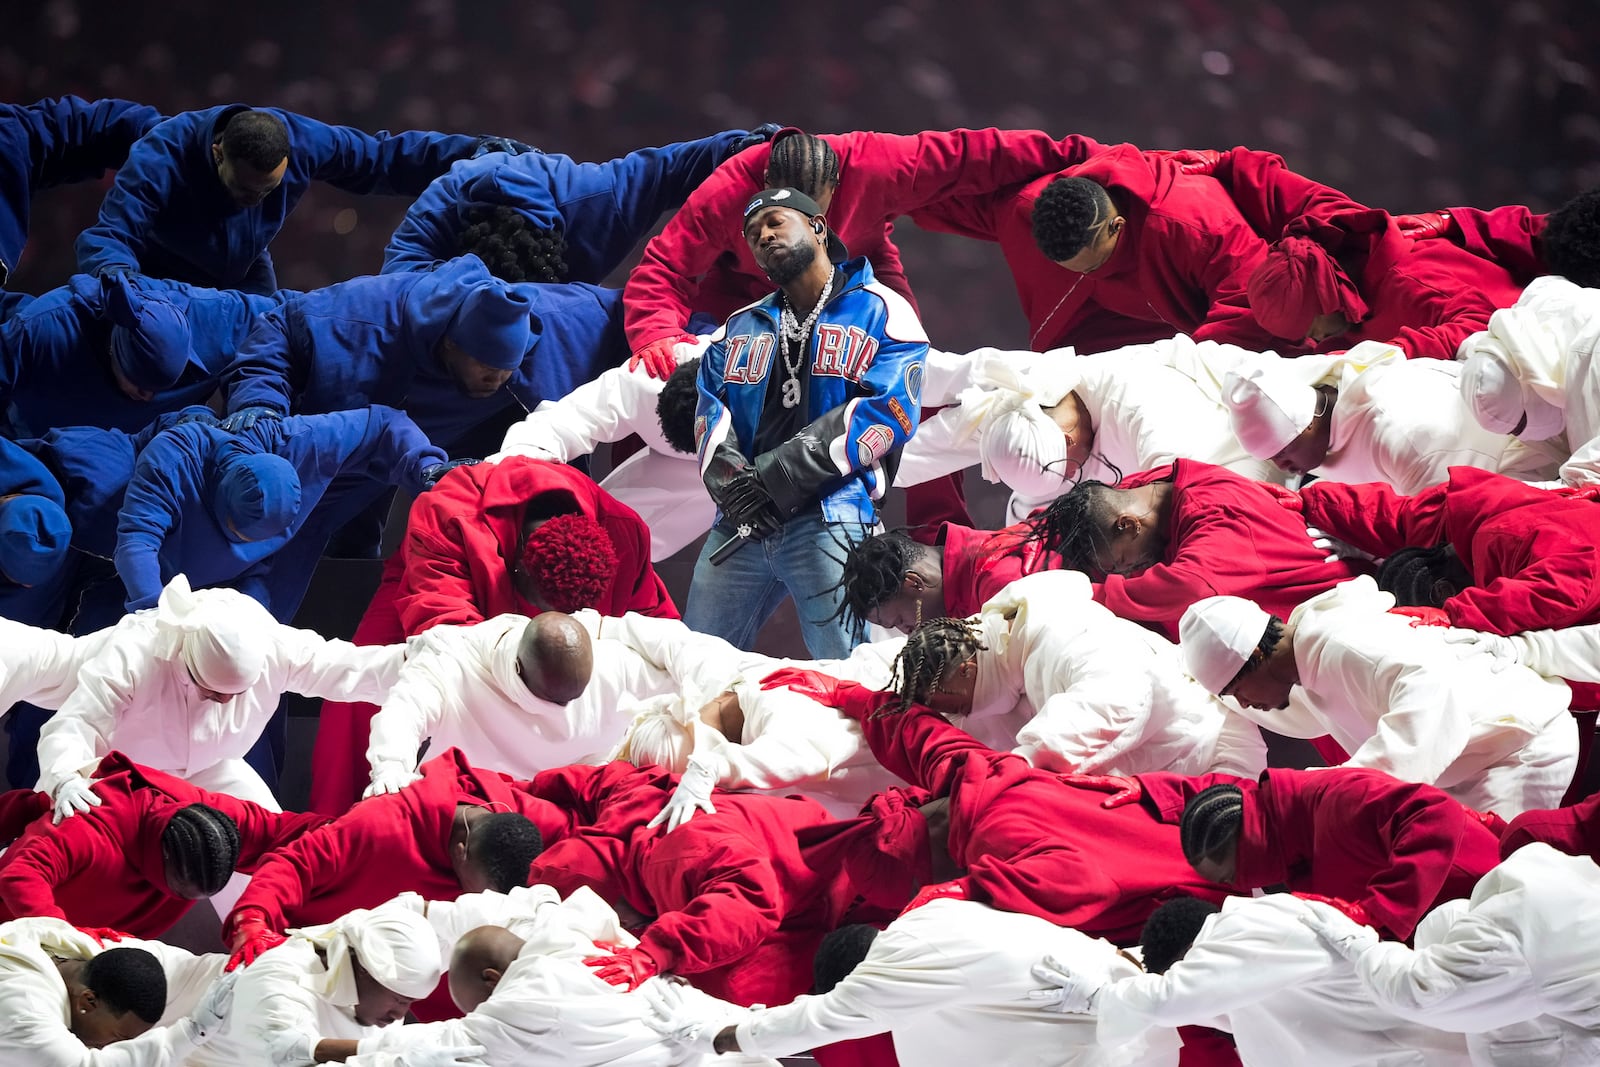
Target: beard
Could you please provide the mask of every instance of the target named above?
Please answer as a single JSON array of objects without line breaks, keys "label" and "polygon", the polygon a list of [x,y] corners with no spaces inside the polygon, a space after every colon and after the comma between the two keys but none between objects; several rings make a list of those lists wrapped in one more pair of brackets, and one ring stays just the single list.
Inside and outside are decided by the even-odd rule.
[{"label": "beard", "polygon": [[812,266],[817,253],[817,245],[809,241],[804,241],[797,245],[785,246],[785,254],[765,269],[769,280],[780,287],[786,285],[800,276]]}]

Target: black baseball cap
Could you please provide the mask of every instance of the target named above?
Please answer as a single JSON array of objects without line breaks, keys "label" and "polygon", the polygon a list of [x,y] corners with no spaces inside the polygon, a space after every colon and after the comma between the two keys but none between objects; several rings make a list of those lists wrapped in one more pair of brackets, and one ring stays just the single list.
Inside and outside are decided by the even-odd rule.
[{"label": "black baseball cap", "polygon": [[[786,187],[765,189],[747,204],[742,216],[742,225],[754,214],[765,208],[775,206],[793,209],[810,218],[822,216],[824,212],[813,199],[797,189]],[[827,231],[827,248],[830,261],[836,263],[844,262],[848,257],[848,251],[843,243],[830,227]]]}]

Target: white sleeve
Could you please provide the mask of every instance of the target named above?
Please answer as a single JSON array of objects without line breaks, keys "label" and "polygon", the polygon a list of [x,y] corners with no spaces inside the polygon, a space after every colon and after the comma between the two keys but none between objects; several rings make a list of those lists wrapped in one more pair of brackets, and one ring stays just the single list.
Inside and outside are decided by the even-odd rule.
[{"label": "white sleeve", "polygon": [[234,1040],[259,1050],[261,1062],[271,1067],[306,1067],[303,1050],[312,1050],[324,1036],[318,1017],[316,995],[298,981],[300,973],[315,959],[306,942],[292,942],[263,955],[242,970],[235,987],[226,1033]]},{"label": "white sleeve", "polygon": [[894,486],[903,488],[924,483],[965,469],[979,462],[978,438],[965,427],[965,416],[960,406],[946,408],[919,425],[914,436],[902,449],[900,464],[895,473]]},{"label": "white sleeve", "polygon": [[1513,635],[1510,639],[1519,646],[1519,661],[1532,670],[1547,677],[1557,677],[1579,682],[1600,683],[1600,625],[1587,625],[1555,630],[1542,630]]},{"label": "white sleeve", "polygon": [[1441,941],[1415,951],[1398,942],[1380,942],[1357,959],[1357,974],[1379,1006],[1403,1018],[1438,1029],[1478,1032],[1533,1018],[1544,1013],[1539,1002],[1537,983],[1511,932],[1490,917],[1468,912],[1455,919]]},{"label": "white sleeve", "polygon": [[1218,733],[1208,773],[1226,773],[1254,780],[1267,768],[1268,753],[1265,738],[1257,725],[1225,705],[1222,708],[1222,723]]},{"label": "white sleeve", "polygon": [[1559,478],[1562,484],[1576,488],[1588,488],[1600,483],[1600,436],[1576,445],[1570,456],[1560,465]]},{"label": "white sleeve", "polygon": [[656,668],[668,673],[677,683],[681,694],[696,690],[707,699],[731,687],[752,657],[717,636],[696,632],[679,620],[661,618],[630,612],[620,617],[600,616],[592,629],[593,637],[621,642]]},{"label": "white sleeve", "polygon": [[1072,773],[1099,773],[1137,746],[1151,726],[1155,692],[1149,671],[1150,654],[1104,633],[1107,626],[1117,631],[1114,621],[1107,617],[1103,626],[1053,634],[1031,651],[1024,669],[1029,695],[1048,694],[1032,719],[1016,734],[1019,747],[1035,765],[1048,770]]},{"label": "white sleeve", "polygon": [[446,709],[454,705],[460,694],[453,692],[449,681],[461,682],[461,675],[455,661],[469,652],[455,642],[443,644],[433,643],[413,650],[382,700],[380,709],[370,722],[369,744],[366,754],[369,764],[375,768],[381,763],[392,762],[415,769],[420,745],[442,719]]},{"label": "white sleeve", "polygon": [[745,736],[749,739],[740,744],[727,743],[718,735],[711,738],[717,753],[725,759],[727,768],[718,785],[731,789],[772,789],[825,778],[861,751],[863,743],[858,729],[836,711],[786,689],[759,691],[758,683],[748,682],[735,687],[746,715]]},{"label": "white sleeve", "polygon": [[49,710],[56,710],[76,685],[76,671],[72,669],[75,648],[79,640],[87,642],[95,639],[94,634],[81,638],[0,618],[0,708],[8,708],[20,701],[27,701]]},{"label": "white sleeve", "polygon": [[280,625],[277,632],[275,655],[284,679],[282,689],[303,695],[338,701],[382,704],[395,681],[406,656],[406,644],[358,646],[344,640],[326,639],[311,631]]},{"label": "white sleeve", "polygon": [[64,1021],[59,987],[23,972],[13,971],[0,977],[0,1047],[5,1047],[4,1061],[12,1067],[178,1067],[198,1045],[191,1025],[186,1021],[170,1027],[157,1027],[138,1037],[96,1049],[86,1048]]},{"label": "white sleeve", "polygon": [[1308,980],[1332,968],[1333,959],[1311,930],[1274,904],[1268,913],[1249,906],[1218,915],[1183,956],[1162,975],[1140,974],[1103,987],[1096,1009],[1098,1017],[1097,1038],[1102,1046],[1113,1046],[1136,1037],[1150,1027],[1202,1024],[1275,994],[1282,989]]},{"label": "white sleeve", "polygon": [[489,891],[461,895],[452,901],[428,901],[426,918],[440,940],[441,946],[447,949],[468,932],[482,926],[508,926],[517,919],[530,919],[536,917],[542,909],[559,906],[562,899],[553,888],[543,885],[514,888],[509,894]]},{"label": "white sleeve", "polygon": [[775,1058],[799,1054],[821,1045],[871,1036],[902,1026],[915,1026],[915,1017],[964,999],[969,992],[960,961],[949,958],[920,938],[907,936],[891,927],[878,935],[864,960],[830,992],[816,996],[802,996],[790,1004],[757,1013],[737,1026],[737,1039],[741,1052]]},{"label": "white sleeve", "polygon": [[642,373],[631,372],[624,366],[608,370],[553,403],[541,406],[508,429],[498,454],[488,458],[492,462],[515,455],[566,463],[592,452],[601,443],[614,442],[635,432],[639,422],[655,418],[655,403],[665,382]]},{"label": "white sleeve", "polygon": [[1373,735],[1352,752],[1346,765],[1379,769],[1402,781],[1432,785],[1465,750],[1470,740],[1471,726],[1459,700],[1449,699],[1435,670],[1413,663],[1395,661],[1393,676],[1383,683],[1384,663],[1373,665],[1379,676],[1384,710],[1375,725]]},{"label": "white sleeve", "polygon": [[38,789],[53,794],[61,782],[85,772],[115,746],[114,737],[117,721],[135,697],[156,664],[148,649],[149,637],[146,631],[136,628],[112,637],[101,651],[83,665],[76,689],[42,728],[37,750],[41,772]]}]

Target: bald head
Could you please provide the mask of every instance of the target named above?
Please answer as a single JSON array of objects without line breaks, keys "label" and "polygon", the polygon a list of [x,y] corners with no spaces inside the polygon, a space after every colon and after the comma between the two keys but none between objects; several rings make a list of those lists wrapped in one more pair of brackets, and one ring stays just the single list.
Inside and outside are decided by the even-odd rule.
[{"label": "bald head", "polygon": [[524,629],[518,648],[518,669],[523,682],[536,697],[553,703],[566,704],[584,693],[593,672],[593,648],[587,631],[569,615],[558,612],[545,612],[532,619]]},{"label": "bald head", "polygon": [[450,996],[462,1012],[474,1011],[488,999],[505,972],[523,949],[525,941],[504,928],[496,926],[482,926],[469,931],[457,941],[452,953],[448,973]]}]

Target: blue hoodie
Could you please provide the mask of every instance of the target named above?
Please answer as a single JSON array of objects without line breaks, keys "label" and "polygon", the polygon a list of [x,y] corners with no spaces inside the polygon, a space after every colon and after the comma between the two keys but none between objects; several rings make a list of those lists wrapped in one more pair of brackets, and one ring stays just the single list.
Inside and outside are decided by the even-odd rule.
[{"label": "blue hoodie", "polygon": [[102,206],[97,223],[79,236],[76,245],[80,271],[97,275],[113,267],[213,287],[269,294],[278,288],[267,247],[313,181],[322,181],[354,194],[418,194],[454,161],[471,156],[480,138],[424,132],[371,134],[274,108],[262,108],[285,122],[289,141],[288,166],[281,184],[259,204],[239,209],[218,178],[211,148],[228,120],[251,107],[235,104],[179,114],[159,124],[133,146]]},{"label": "blue hoodie", "polygon": [[0,425],[12,437],[33,437],[55,427],[91,426],[137,432],[162,414],[203,402],[216,390],[238,347],[249,334],[256,316],[299,294],[287,290],[270,297],[203,288],[166,280],[139,278],[140,290],[174,304],[188,319],[194,358],[178,383],[144,403],[123,394],[111,374],[109,358],[110,333],[99,279],[77,274],[66,285],[46,293],[0,323],[0,406],[5,410]]},{"label": "blue hoodie", "polygon": [[[48,579],[24,588],[0,577],[0,617],[36,626],[54,627],[63,616],[65,588],[72,572],[64,556],[60,565]],[[37,496],[65,511],[66,500],[61,486],[48,468],[29,452],[16,443],[0,438],[0,496]]]},{"label": "blue hoodie", "polygon": [[[373,480],[415,492],[421,490],[421,471],[448,458],[443,451],[431,445],[407,416],[389,408],[377,407],[263,421],[238,436],[200,422],[177,426],[159,435],[140,452],[119,513],[114,562],[128,592],[128,611],[155,605],[164,584],[180,572],[197,588],[226,584],[255,597],[277,614],[267,583],[273,556],[304,531],[315,530],[324,538],[333,531],[317,529],[315,512],[337,478],[354,485]],[[301,507],[284,532],[258,541],[240,542],[231,538],[214,517],[212,506],[219,466],[240,452],[277,454],[293,466],[300,480]],[[300,592],[312,576],[307,568]]]},{"label": "blue hoodie", "polygon": [[629,355],[621,322],[622,291],[575,283],[560,285],[521,283],[511,286],[530,300],[532,337],[527,357],[505,388],[488,400],[468,398],[434,353],[468,291],[491,275],[475,255],[452,259],[435,270],[357,278],[289,299],[283,307],[262,315],[224,383],[229,413],[253,406],[306,414],[379,404],[405,409],[431,440],[447,447],[464,433],[516,403],[530,411],[543,399],[557,399]]},{"label": "blue hoodie", "polygon": [[32,196],[37,191],[102,177],[105,171],[122,166],[133,143],[163,119],[155,108],[119,99],[106,99],[89,102],[74,96],[44,99],[30,105],[0,104],[0,286],[18,264],[27,240]]},{"label": "blue hoodie", "polygon": [[429,185],[408,211],[387,247],[382,273],[423,270],[460,254],[460,238],[472,209],[507,205],[527,217],[535,227],[562,230],[567,242],[568,281],[602,283],[653,228],[664,212],[677,208],[747,134],[737,129],[696,140],[643,149],[604,163],[579,162],[560,154],[525,153],[514,156],[499,152],[457,162]]}]

